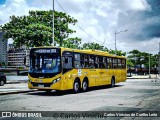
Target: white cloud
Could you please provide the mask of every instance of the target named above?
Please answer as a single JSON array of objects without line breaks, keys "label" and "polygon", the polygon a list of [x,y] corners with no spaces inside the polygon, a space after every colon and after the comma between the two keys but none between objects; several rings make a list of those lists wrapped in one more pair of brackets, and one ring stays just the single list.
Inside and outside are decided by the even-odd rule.
[{"label": "white cloud", "polygon": [[[52,9],[51,5],[52,6],[51,2],[52,3],[54,3],[50,0],[45,0],[45,2],[42,2],[42,0],[41,1],[39,0],[39,2],[36,0],[32,0],[33,3],[31,7],[28,3],[28,1],[31,1],[29,0],[6,0],[6,3],[5,4],[0,6],[0,24],[4,24],[8,22],[9,21],[9,17],[13,15],[18,16],[27,15],[29,10],[45,10]],[[36,2],[39,6],[36,6],[35,3]],[[46,4],[47,3],[49,4]]]},{"label": "white cloud", "polygon": [[145,41],[137,41],[139,42],[135,41],[130,41],[126,42],[128,41],[122,42],[117,43],[119,44],[118,49],[120,50],[121,48],[121,50],[125,49],[126,51],[130,51],[134,49],[138,49],[139,51],[144,52],[155,54],[159,53],[158,52],[158,48],[159,50],[158,45],[160,41],[160,38],[152,38],[152,39]]},{"label": "white cloud", "polygon": [[[117,32],[123,30],[127,29],[129,30],[125,33],[121,33],[117,35],[117,46],[118,50],[126,51],[126,52],[131,50],[136,49],[147,52],[156,53],[157,53],[157,48],[151,47],[150,48],[151,45],[158,46],[156,42],[160,40],[157,36],[157,38],[147,38],[150,34],[147,33],[149,29],[150,28],[145,28],[149,25],[151,26],[154,24],[158,24],[159,19],[149,18],[151,17],[144,18],[144,15],[147,11],[150,12],[152,11],[152,7],[148,2],[147,0],[81,0],[58,0],[58,1],[66,11],[67,13],[77,19],[78,19],[78,25],[90,35],[96,39],[98,40],[97,43],[102,44],[106,38],[105,44],[104,45],[110,49],[114,49],[115,47],[115,36],[114,32],[117,31]],[[73,36],[76,36],[81,38],[83,42],[96,42],[96,41],[90,37],[80,29],[76,26],[72,27],[77,31]],[[59,5],[55,1],[55,8],[56,10],[64,12]],[[158,18],[160,17],[155,17]]]},{"label": "white cloud", "polygon": [[[139,50],[153,53],[157,53],[157,47],[158,47],[157,43],[160,42],[159,37],[155,37],[151,36],[151,38],[147,38],[150,34],[147,30],[153,30],[148,27],[147,29],[147,25],[153,26],[153,23],[157,25],[159,24],[159,17],[155,16],[151,18],[149,16],[144,19],[144,15],[145,11],[151,12],[153,8],[146,0],[54,0],[55,10],[64,12],[60,6],[55,2],[58,1],[66,11],[70,15],[78,20],[78,25],[84,30],[82,30],[76,25],[71,27],[78,32],[69,36],[75,36],[81,38],[83,42],[97,42],[96,40],[100,41],[99,44],[103,43],[105,38],[106,40],[104,45],[110,49],[114,49],[115,37],[114,32],[123,30],[128,28],[128,32],[124,33],[117,34],[117,46],[118,50],[129,51],[135,49]],[[29,10],[47,10],[52,9],[53,1],[51,0],[6,0],[6,4],[0,6],[0,24],[3,24],[9,21],[9,16],[14,15],[27,15]],[[96,39],[95,40],[88,36],[90,35]],[[141,36],[146,38],[142,40]],[[85,30],[89,35],[84,32]],[[140,37],[134,37],[138,35]]]},{"label": "white cloud", "polygon": [[[53,8],[53,1],[49,0],[6,0],[5,4],[1,5],[0,6],[0,25],[2,25],[8,22],[9,22],[10,17],[9,19],[9,17],[13,15],[17,16],[28,15],[29,10],[49,10]],[[9,38],[8,41],[9,44],[13,43],[13,39],[11,38]]]},{"label": "white cloud", "polygon": [[130,9],[135,10],[150,10],[150,6],[147,2],[146,0],[125,0],[126,2],[126,3]]}]

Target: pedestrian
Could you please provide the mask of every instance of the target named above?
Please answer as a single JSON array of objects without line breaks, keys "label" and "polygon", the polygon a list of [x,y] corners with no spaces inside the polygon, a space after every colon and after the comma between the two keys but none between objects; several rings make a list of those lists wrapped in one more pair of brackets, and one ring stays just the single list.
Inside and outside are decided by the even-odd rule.
[{"label": "pedestrian", "polygon": [[135,71],[135,75],[138,75],[138,69],[136,67]]}]

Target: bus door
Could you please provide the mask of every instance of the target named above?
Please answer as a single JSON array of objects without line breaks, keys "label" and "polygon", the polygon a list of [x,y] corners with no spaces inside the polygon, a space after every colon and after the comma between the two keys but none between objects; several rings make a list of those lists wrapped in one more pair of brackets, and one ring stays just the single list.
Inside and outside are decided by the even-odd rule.
[{"label": "bus door", "polygon": [[73,68],[73,53],[69,51],[66,51],[62,53],[62,69],[63,73],[62,77],[63,81],[63,89],[71,89],[73,85],[72,81],[71,80],[72,76],[71,78],[72,74],[72,73],[68,71],[71,71]]},{"label": "bus door", "polygon": [[124,59],[122,59],[122,71],[121,69],[122,72],[121,77],[122,81],[125,81],[126,79],[127,74],[126,67],[126,60]]},{"label": "bus door", "polygon": [[108,84],[108,77],[109,79],[108,75],[107,62],[107,57],[102,57],[101,60],[100,64],[101,62],[101,69],[100,73],[102,80],[102,84],[104,85]]},{"label": "bus door", "polygon": [[83,56],[82,55],[82,59],[85,58],[84,59],[83,62],[84,60],[84,68],[88,68],[83,70],[86,70],[88,73],[88,75],[87,75],[90,82],[89,83],[90,86],[96,86],[96,84],[97,70],[95,64],[95,56],[94,55],[90,55],[84,54],[84,57]]},{"label": "bus door", "polygon": [[105,72],[103,71],[102,66],[102,57],[101,56],[97,56],[95,57],[95,61],[96,75],[96,85],[103,85],[103,77]]},{"label": "bus door", "polygon": [[122,76],[123,71],[122,70],[122,60],[121,59],[117,59],[118,64],[117,68],[118,74],[117,73],[118,81],[119,82],[123,81],[122,80],[122,78],[123,74]]}]

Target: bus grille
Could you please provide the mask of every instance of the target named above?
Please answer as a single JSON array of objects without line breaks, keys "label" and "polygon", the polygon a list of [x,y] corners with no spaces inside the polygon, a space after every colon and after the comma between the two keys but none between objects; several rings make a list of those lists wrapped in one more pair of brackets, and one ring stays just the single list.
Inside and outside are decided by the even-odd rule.
[{"label": "bus grille", "polygon": [[51,83],[37,83],[31,82],[31,83],[34,87],[38,87],[38,85],[44,85],[44,87],[49,87],[53,84]]}]

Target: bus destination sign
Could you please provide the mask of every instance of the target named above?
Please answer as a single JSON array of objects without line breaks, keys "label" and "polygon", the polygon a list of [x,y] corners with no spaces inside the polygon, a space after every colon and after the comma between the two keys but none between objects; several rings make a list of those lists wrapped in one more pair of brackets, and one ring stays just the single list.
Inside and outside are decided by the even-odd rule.
[{"label": "bus destination sign", "polygon": [[57,51],[57,49],[35,49],[35,53],[56,53]]}]

